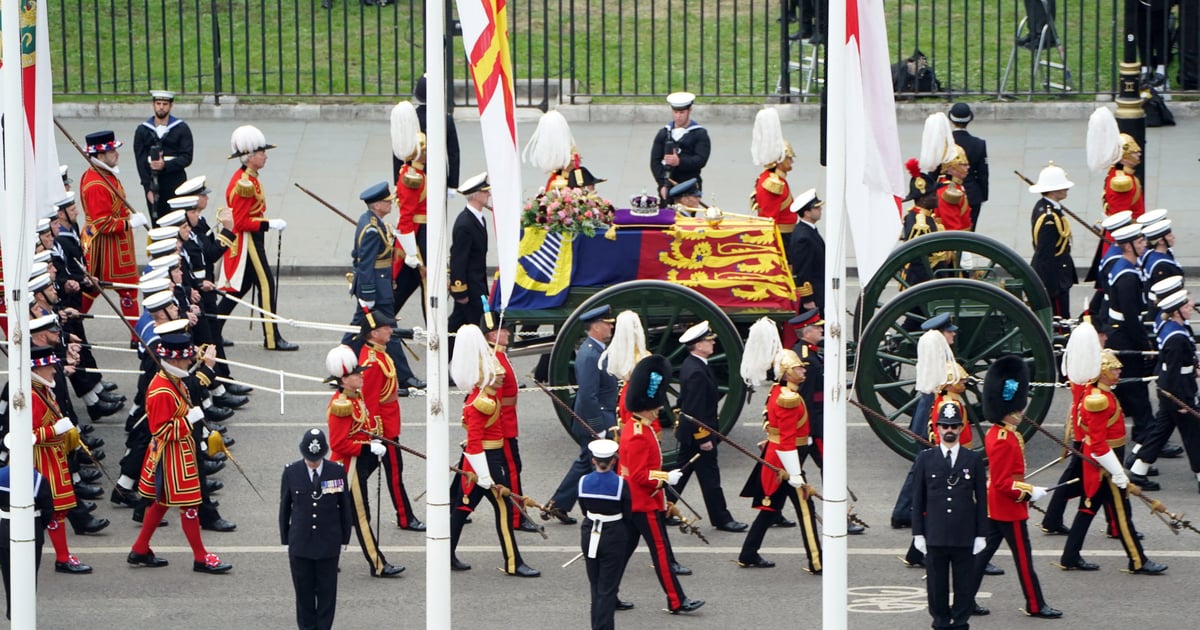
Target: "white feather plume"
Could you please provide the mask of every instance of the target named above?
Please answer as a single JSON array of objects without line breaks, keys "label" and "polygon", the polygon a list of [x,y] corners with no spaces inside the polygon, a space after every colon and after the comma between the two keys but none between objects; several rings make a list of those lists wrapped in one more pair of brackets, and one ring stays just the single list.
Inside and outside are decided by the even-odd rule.
[{"label": "white feather plume", "polygon": [[1121,158],[1122,150],[1119,128],[1112,111],[1106,107],[1102,106],[1097,108],[1089,118],[1087,137],[1087,159],[1089,168],[1094,171],[1102,171],[1112,166]]},{"label": "white feather plume", "polygon": [[943,334],[937,330],[929,330],[922,334],[918,341],[917,349],[916,378],[915,386],[918,391],[924,393],[932,393],[945,384],[953,370],[956,361],[952,351]]},{"label": "white feather plume", "polygon": [[1072,383],[1083,385],[1095,380],[1101,372],[1101,345],[1097,331],[1090,322],[1084,322],[1074,328],[1069,337],[1065,348],[1062,363],[1063,372]]},{"label": "white feather plume", "polygon": [[353,369],[358,366],[357,356],[352,349],[345,345],[338,345],[330,350],[327,354],[326,361],[327,370],[329,374],[335,377],[340,378]]},{"label": "white feather plume", "polygon": [[786,146],[777,109],[769,107],[759,111],[756,116],[753,130],[751,152],[755,164],[761,167],[777,162],[783,159],[786,153]]},{"label": "white feather plume", "polygon": [[392,109],[390,118],[391,122],[390,132],[393,153],[398,159],[406,160],[419,150],[419,138],[420,130],[419,119],[414,105],[409,101],[404,101],[399,103]]},{"label": "white feather plume", "polygon": [[949,120],[943,112],[937,112],[927,117],[923,132],[921,150],[919,158],[919,167],[924,172],[937,172],[940,167],[955,156],[955,143],[953,139],[953,131]]},{"label": "white feather plume", "polygon": [[463,389],[490,384],[494,380],[495,370],[491,349],[480,328],[473,324],[466,324],[459,328],[456,334],[454,352],[450,360],[449,371],[456,385]]},{"label": "white feather plume", "polygon": [[645,335],[640,318],[636,312],[627,309],[617,315],[613,336],[608,346],[600,356],[599,366],[613,376],[623,381],[628,380],[637,362],[650,354],[646,347]]},{"label": "white feather plume", "polygon": [[522,153],[522,161],[547,172],[557,171],[573,166],[575,142],[568,123],[564,116],[556,110],[552,110],[540,116],[536,129]]},{"label": "white feather plume", "polygon": [[777,324],[769,318],[763,317],[751,326],[745,345],[740,370],[740,374],[744,382],[752,386],[758,386],[768,382],[768,371],[772,368],[777,354],[782,348]]},{"label": "white feather plume", "polygon": [[251,125],[245,125],[237,128],[231,133],[231,149],[232,153],[247,153],[267,145],[264,133],[256,127]]}]

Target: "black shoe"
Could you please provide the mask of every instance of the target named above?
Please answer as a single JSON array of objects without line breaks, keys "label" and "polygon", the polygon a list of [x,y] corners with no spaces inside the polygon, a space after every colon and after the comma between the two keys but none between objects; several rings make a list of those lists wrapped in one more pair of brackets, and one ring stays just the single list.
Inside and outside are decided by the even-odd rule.
[{"label": "black shoe", "polygon": [[522,520],[518,528],[516,528],[518,531],[534,533],[541,531],[535,524],[528,520]]},{"label": "black shoe", "polygon": [[689,568],[682,565],[677,562],[672,562],[670,567],[674,575],[681,576],[689,576],[693,574],[693,571]]},{"label": "black shoe", "polygon": [[377,573],[372,569],[371,573],[372,577],[388,578],[397,577],[407,569],[403,566],[397,565],[393,565],[385,563],[384,567]]},{"label": "black shoe", "polygon": [[976,604],[971,614],[973,616],[983,616],[990,615],[990,609]]},{"label": "black shoe", "polygon": [[1061,524],[1055,526],[1051,526],[1044,523],[1041,526],[1041,531],[1048,535],[1068,535],[1070,530]]},{"label": "black shoe", "polygon": [[229,394],[228,391],[226,394],[212,397],[214,405],[231,409],[238,409],[244,406],[249,402],[249,398],[245,396]]},{"label": "black shoe", "polygon": [[893,518],[891,521],[891,527],[894,529],[904,529],[911,528],[911,523],[912,522]]},{"label": "black shoe", "polygon": [[507,574],[509,575],[527,578],[533,578],[540,577],[541,575],[540,571],[536,570],[523,563],[521,563],[516,567],[514,572]]},{"label": "black shoe", "polygon": [[629,601],[621,600],[618,596],[616,603],[616,610],[621,611],[632,610],[635,606],[633,602]]},{"label": "black shoe", "polygon": [[402,526],[402,528],[411,531],[415,531],[422,532],[427,530],[426,525],[421,521],[415,517],[411,517],[407,526]]},{"label": "black shoe", "polygon": [[471,570],[471,565],[461,561],[456,556],[452,554],[450,565],[451,571],[458,571],[458,572]]},{"label": "black shoe", "polygon": [[99,401],[94,404],[87,406],[88,417],[94,422],[100,419],[114,414],[118,412],[123,408],[123,404],[104,402],[106,401]]},{"label": "black shoe", "polygon": [[214,404],[204,409],[204,418],[210,422],[222,422],[227,420],[233,416],[233,410],[219,406]]},{"label": "black shoe", "polygon": [[1049,619],[1056,619],[1062,617],[1063,615],[1062,611],[1047,606],[1035,613],[1026,613],[1028,616]]},{"label": "black shoe", "polygon": [[923,560],[913,560],[906,558],[901,558],[904,565],[908,568],[918,568],[922,569],[926,567],[925,566]]},{"label": "black shoe", "polygon": [[779,512],[779,517],[772,523],[771,527],[784,528],[792,528],[797,526],[796,521],[788,519]]},{"label": "black shoe", "polygon": [[1004,575],[1005,571],[989,562],[984,569],[984,575],[991,576],[997,576]]},{"label": "black shoe", "polygon": [[237,528],[236,523],[219,517],[209,522],[201,522],[201,529],[220,532],[232,532]]},{"label": "black shoe", "polygon": [[123,506],[133,508],[138,508],[142,498],[136,490],[127,490],[119,486],[114,486],[110,498],[111,503],[117,506]]},{"label": "black shoe", "polygon": [[193,571],[197,572],[213,574],[221,574],[229,572],[232,568],[232,564],[222,562],[216,554],[208,553],[204,561],[193,561]]},{"label": "black shoe", "polygon": [[756,560],[747,562],[739,559],[736,564],[742,568],[773,568],[777,565],[772,561],[764,559],[760,556]]},{"label": "black shoe", "polygon": [[101,518],[95,518],[89,514],[82,522],[77,525],[72,523],[74,531],[78,535],[82,535],[98,533],[107,527],[110,523],[109,519]]},{"label": "black shoe", "polygon": [[1160,470],[1155,466],[1150,466],[1146,474],[1147,477],[1155,477],[1160,476]]},{"label": "black shoe", "polygon": [[220,461],[209,460],[202,463],[206,476],[215,474],[223,470],[225,466],[224,462]]},{"label": "black shoe", "polygon": [[1184,452],[1184,450],[1182,446],[1176,443],[1168,441],[1162,448],[1160,452],[1160,457],[1169,458],[1178,458],[1182,456]]},{"label": "black shoe", "polygon": [[705,604],[704,600],[694,600],[687,598],[685,598],[679,607],[668,610],[671,614],[686,613],[697,610]]},{"label": "black shoe", "polygon": [[80,498],[92,500],[100,498],[104,495],[101,486],[82,483],[73,484],[76,495]]},{"label": "black shoe", "polygon": [[852,521],[847,521],[847,535],[860,535],[865,533],[865,527],[859,524]]},{"label": "black shoe", "polygon": [[98,394],[99,399],[104,402],[116,404],[123,404],[128,400],[125,396],[118,393],[102,392]]},{"label": "black shoe", "polygon": [[97,463],[102,462],[106,458],[106,454],[103,449],[95,449],[91,451],[91,457],[92,461]]},{"label": "black shoe", "polygon": [[403,397],[408,398],[410,389],[404,387],[396,389],[396,395],[399,397]]},{"label": "black shoe", "polygon": [[253,392],[253,388],[242,384],[226,383],[225,385],[226,393],[231,395],[244,396],[251,394]]},{"label": "black shoe", "polygon": [[[223,338],[222,341],[222,346],[227,348],[236,346],[236,342],[231,339]],[[331,0],[327,0],[323,2],[324,8],[330,8],[328,5]]]},{"label": "black shoe", "polygon": [[229,447],[233,446],[236,442],[235,438],[230,437],[226,435],[227,427],[222,427],[221,430],[223,442],[225,447]]},{"label": "black shoe", "polygon": [[1132,573],[1136,574],[1151,575],[1158,575],[1163,573],[1168,569],[1167,565],[1147,559],[1140,569],[1130,569]]},{"label": "black shoe", "polygon": [[[280,351],[296,351],[300,348],[297,344],[289,342],[281,338],[275,342],[275,348],[268,348],[269,350]],[[266,341],[263,347],[267,347]]]},{"label": "black shoe", "polygon": [[426,381],[422,380],[415,376],[408,378],[405,382],[405,386],[416,389],[425,389],[427,385]]},{"label": "black shoe", "polygon": [[86,513],[90,514],[98,507],[96,503],[91,501],[80,500],[78,506],[81,509]]},{"label": "black shoe", "polygon": [[1144,491],[1156,491],[1161,490],[1161,485],[1157,482],[1148,478],[1147,476],[1137,474],[1131,472],[1128,476],[1130,482],[1139,486]]},{"label": "black shoe", "polygon": [[81,467],[79,473],[81,482],[90,484],[99,480],[103,475],[99,470],[89,467]]},{"label": "black shoe", "polygon": [[716,526],[716,529],[727,532],[738,533],[744,532],[749,528],[748,524],[734,520]]},{"label": "black shoe", "polygon": [[219,491],[223,489],[224,485],[220,480],[212,479],[206,479],[205,481],[208,492],[215,492]]},{"label": "black shoe", "polygon": [[1061,563],[1060,565],[1064,570],[1071,571],[1077,570],[1080,571],[1096,571],[1100,570],[1100,565],[1086,561],[1081,558],[1073,564]]},{"label": "black shoe", "polygon": [[103,381],[102,380],[100,384],[103,392],[110,392],[115,390],[119,387],[116,383]]},{"label": "black shoe", "polygon": [[127,557],[127,563],[132,565],[153,568],[165,567],[169,564],[166,559],[158,558],[151,549],[147,554],[141,554],[131,551]]},{"label": "black shoe", "polygon": [[574,525],[578,522],[576,518],[572,517],[566,512],[562,512],[561,514],[556,516],[556,517],[561,524],[570,525]]},{"label": "black shoe", "polygon": [[79,431],[81,436],[85,436],[89,435],[93,433],[95,429],[95,425],[89,423],[89,424],[79,426],[77,428]]},{"label": "black shoe", "polygon": [[668,527],[675,527],[683,524],[680,518],[676,516],[668,516],[665,520],[665,525]]},{"label": "black shoe", "polygon": [[82,436],[81,441],[89,450],[94,451],[99,448],[103,447],[105,443],[103,439],[98,437]]},{"label": "black shoe", "polygon": [[55,562],[55,570],[57,573],[80,574],[87,574],[92,573],[92,567],[81,562],[78,559],[74,554],[69,554],[67,562]]}]

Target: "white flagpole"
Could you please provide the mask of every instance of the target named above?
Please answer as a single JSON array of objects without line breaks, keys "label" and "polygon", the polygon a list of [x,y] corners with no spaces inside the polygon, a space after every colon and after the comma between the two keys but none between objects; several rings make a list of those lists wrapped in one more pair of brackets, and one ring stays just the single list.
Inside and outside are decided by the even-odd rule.
[{"label": "white flagpole", "polygon": [[450,528],[449,484],[446,479],[449,463],[449,404],[447,370],[448,320],[452,303],[449,298],[446,261],[449,257],[446,177],[447,173],[445,63],[443,42],[445,37],[445,0],[428,0],[426,4],[425,25],[427,166],[426,170],[427,202],[427,247],[435,264],[426,265],[427,281],[426,328],[429,332],[427,359],[426,518],[426,627],[431,630],[451,628]]},{"label": "white flagpole", "polygon": [[10,553],[11,571],[12,629],[31,630],[37,627],[33,492],[32,401],[29,337],[29,315],[24,288],[31,267],[34,232],[26,204],[26,190],[25,165],[26,120],[24,115],[20,34],[20,2],[3,1],[0,17],[4,26],[2,35],[3,67],[0,71],[5,116],[4,135],[5,226],[3,247],[5,272],[5,297],[11,341],[8,354],[10,415]]},{"label": "white flagpole", "polygon": [[846,592],[848,582],[846,524],[847,513],[846,402],[847,393],[845,386],[847,338],[845,293],[846,287],[846,122],[844,110],[846,99],[846,4],[858,0],[842,0],[829,3],[827,54],[828,66],[826,87],[828,91],[826,161],[826,227],[830,241],[826,251],[825,315],[827,330],[826,352],[824,465],[823,469],[824,501],[822,599],[822,627],[828,630],[842,630],[847,627]]}]

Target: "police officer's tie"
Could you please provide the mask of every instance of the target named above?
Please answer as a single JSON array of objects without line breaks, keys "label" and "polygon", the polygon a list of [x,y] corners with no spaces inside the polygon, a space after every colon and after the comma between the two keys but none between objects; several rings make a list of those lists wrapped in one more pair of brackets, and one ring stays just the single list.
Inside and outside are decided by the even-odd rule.
[{"label": "police officer's tie", "polygon": [[311,469],[311,475],[312,489],[314,493],[321,493],[321,487],[318,473],[318,469]]},{"label": "police officer's tie", "polygon": [[947,450],[945,453],[945,459],[948,469],[953,469],[953,461],[951,451]]}]

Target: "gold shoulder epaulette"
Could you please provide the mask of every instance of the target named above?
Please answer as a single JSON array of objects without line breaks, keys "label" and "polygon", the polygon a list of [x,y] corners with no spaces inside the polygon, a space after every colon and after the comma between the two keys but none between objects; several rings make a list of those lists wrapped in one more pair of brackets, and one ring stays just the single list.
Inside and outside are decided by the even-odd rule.
[{"label": "gold shoulder epaulette", "polygon": [[635,421],[633,424],[633,429],[634,435],[642,435],[644,426],[643,423],[639,421]]},{"label": "gold shoulder epaulette", "polygon": [[239,197],[250,198],[255,197],[255,186],[248,176],[243,175],[238,181],[235,187],[235,192]]},{"label": "gold shoulder epaulette", "polygon": [[808,297],[813,295],[813,287],[811,282],[806,282],[801,285],[797,287],[797,294],[802,297]]},{"label": "gold shoulder epaulette", "polygon": [[1008,436],[1008,430],[1001,428],[996,437],[997,440],[1006,440]]},{"label": "gold shoulder epaulette", "polygon": [[340,396],[331,401],[329,409],[331,414],[337,417],[347,417],[353,414],[353,404],[349,399],[344,396]]},{"label": "gold shoulder epaulette", "polygon": [[782,194],[786,186],[786,181],[777,174],[773,172],[763,181],[762,185],[764,189],[772,194],[777,195]]},{"label": "gold shoulder epaulette", "polygon": [[963,198],[964,194],[962,189],[956,184],[951,184],[946,186],[942,194],[942,198],[948,203],[955,205],[959,204]]},{"label": "gold shoulder epaulette", "polygon": [[425,179],[425,175],[413,168],[406,169],[401,179],[401,184],[405,187],[411,189],[419,189],[424,185]]},{"label": "gold shoulder epaulette", "polygon": [[784,388],[779,394],[776,400],[779,407],[786,409],[793,409],[798,407],[802,399],[799,393]]},{"label": "gold shoulder epaulette", "polygon": [[1134,184],[1133,179],[1131,176],[1123,171],[1119,171],[1110,179],[1110,188],[1114,191],[1120,193],[1128,192],[1133,189]]},{"label": "gold shoulder epaulette", "polygon": [[1092,412],[1098,412],[1103,411],[1108,408],[1109,404],[1108,398],[1098,389],[1094,387],[1084,399],[1084,406],[1087,411]]},{"label": "gold shoulder epaulette", "polygon": [[804,345],[801,349],[801,353],[800,355],[802,359],[808,359],[810,352],[808,345]]},{"label": "gold shoulder epaulette", "polygon": [[485,415],[490,416],[495,413],[497,405],[496,400],[482,393],[481,393],[472,401],[472,405],[476,410]]}]

